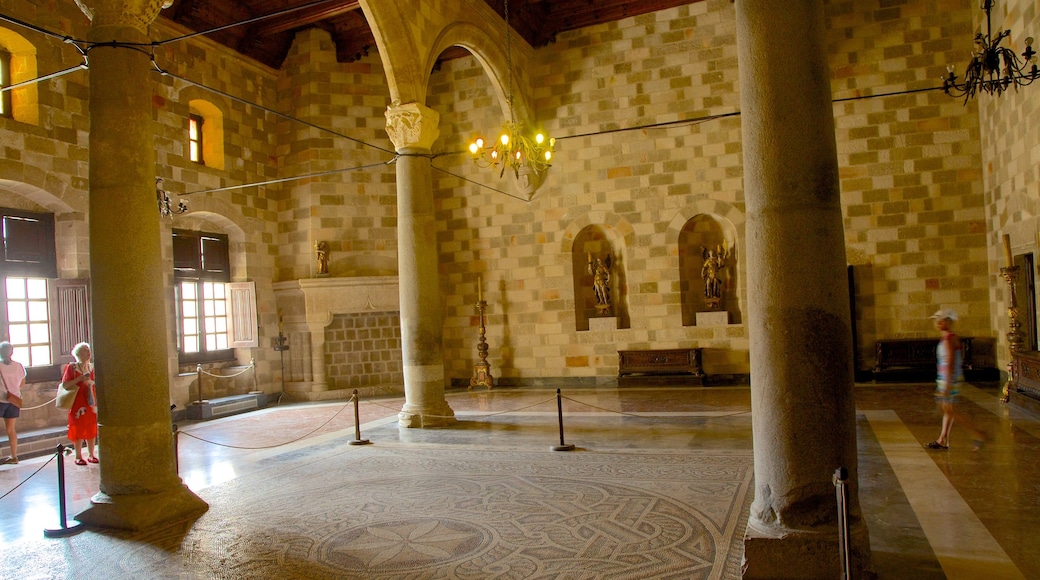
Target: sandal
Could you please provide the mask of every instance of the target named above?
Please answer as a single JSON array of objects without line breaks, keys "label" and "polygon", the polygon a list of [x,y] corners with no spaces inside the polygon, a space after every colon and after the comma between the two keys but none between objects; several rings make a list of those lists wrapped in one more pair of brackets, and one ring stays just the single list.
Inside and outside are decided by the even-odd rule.
[{"label": "sandal", "polygon": [[925,444],[924,448],[939,450],[946,450],[950,448],[946,445],[940,444],[937,440],[929,443]]},{"label": "sandal", "polygon": [[89,457],[87,460],[87,462],[94,464],[98,464],[99,462],[99,460],[95,457]]},{"label": "sandal", "polygon": [[77,465],[83,466],[87,465],[86,461],[81,458],[78,458],[73,462]]},{"label": "sandal", "polygon": [[10,456],[0,460],[0,465],[6,465],[10,464],[11,465],[18,464],[19,462],[18,458]]}]

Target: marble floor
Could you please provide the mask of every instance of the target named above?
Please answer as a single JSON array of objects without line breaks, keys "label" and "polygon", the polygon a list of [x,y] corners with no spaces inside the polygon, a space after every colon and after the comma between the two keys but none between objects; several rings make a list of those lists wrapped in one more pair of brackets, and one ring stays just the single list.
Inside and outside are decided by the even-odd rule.
[{"label": "marble floor", "polygon": [[[551,451],[561,440],[555,390],[507,388],[485,391],[449,391],[446,398],[460,422],[453,428],[399,429],[395,420],[403,399],[364,400],[359,405],[361,437],[371,445],[348,445],[355,437],[353,405],[340,402],[289,404],[207,422],[178,424],[180,476],[211,508],[197,521],[140,534],[80,533],[64,538],[44,538],[44,531],[60,528],[54,456],[25,460],[15,466],[0,466],[0,578],[739,578],[740,540],[753,490],[750,390],[746,387],[662,387],[563,389],[564,442],[575,451]],[[880,578],[1040,578],[1035,532],[1040,529],[1040,418],[1001,403],[996,385],[965,388],[961,407],[989,436],[985,447],[972,452],[968,432],[955,426],[949,451],[930,451],[922,446],[936,437],[940,419],[927,384],[898,385],[864,384],[856,387],[861,503],[869,530],[874,563]],[[69,525],[97,489],[98,466],[66,464]]]}]

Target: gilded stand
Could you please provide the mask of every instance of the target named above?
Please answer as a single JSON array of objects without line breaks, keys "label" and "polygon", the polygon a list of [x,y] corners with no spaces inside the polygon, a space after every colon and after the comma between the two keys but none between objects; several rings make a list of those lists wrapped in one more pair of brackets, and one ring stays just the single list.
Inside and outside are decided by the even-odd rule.
[{"label": "gilded stand", "polygon": [[488,354],[488,345],[486,341],[486,337],[485,316],[484,312],[487,304],[478,293],[478,301],[475,306],[479,317],[479,339],[477,348],[479,360],[474,366],[474,375],[470,383],[469,390],[480,385],[489,389],[494,388],[494,379],[490,372],[490,366],[486,359]]},{"label": "gilded stand", "polygon": [[1009,325],[1009,331],[1007,335],[1011,357],[1007,367],[1008,379],[1004,387],[1001,402],[1008,402],[1010,390],[1016,381],[1016,371],[1014,363],[1014,354],[1019,351],[1023,344],[1023,340],[1020,330],[1021,324],[1018,320],[1018,308],[1016,294],[1016,286],[1018,274],[1021,269],[1017,266],[1002,267],[1000,272],[1008,286],[1008,306],[1007,310]]}]

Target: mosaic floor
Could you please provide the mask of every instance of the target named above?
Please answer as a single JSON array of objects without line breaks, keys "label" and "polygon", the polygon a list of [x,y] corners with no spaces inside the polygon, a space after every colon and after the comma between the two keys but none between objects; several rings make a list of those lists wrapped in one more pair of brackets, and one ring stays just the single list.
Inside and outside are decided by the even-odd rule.
[{"label": "mosaic floor", "polygon": [[[455,578],[550,579],[739,578],[741,540],[753,491],[750,395],[746,387],[673,388],[573,389],[563,399],[566,442],[577,446],[573,452],[550,451],[560,440],[554,391],[530,388],[447,394],[460,422],[453,428],[400,430],[395,422],[401,399],[361,403],[362,436],[372,445],[348,445],[354,436],[352,407],[337,403],[287,405],[209,422],[180,425],[179,452],[182,479],[211,506],[199,520],[135,535],[85,532],[66,538],[43,538],[43,529],[57,527],[53,460],[39,458],[0,468],[0,533],[0,578],[308,578]],[[862,506],[868,522],[875,563],[881,578],[1039,578],[1033,531],[1040,528],[1037,505],[1040,420],[997,402],[995,389],[968,388],[969,412],[993,439],[981,452],[971,453],[964,432],[956,429],[950,451],[937,453],[922,448],[936,433],[939,422],[926,385],[857,387]],[[97,467],[68,465],[69,514],[85,507],[97,485]]]}]

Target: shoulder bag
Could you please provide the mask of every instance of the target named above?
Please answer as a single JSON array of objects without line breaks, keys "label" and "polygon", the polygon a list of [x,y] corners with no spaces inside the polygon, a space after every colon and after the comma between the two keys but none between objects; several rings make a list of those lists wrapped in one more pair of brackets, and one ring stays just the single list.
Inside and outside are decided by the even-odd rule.
[{"label": "shoulder bag", "polygon": [[59,383],[55,400],[55,404],[58,409],[69,410],[72,408],[79,386],[75,385],[71,387],[66,387],[64,381]]}]

